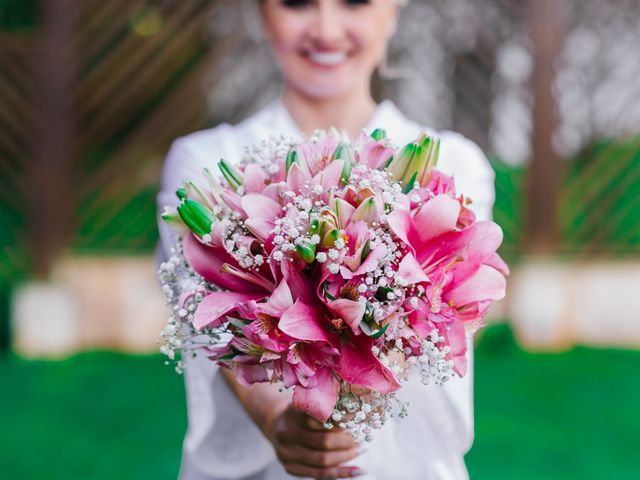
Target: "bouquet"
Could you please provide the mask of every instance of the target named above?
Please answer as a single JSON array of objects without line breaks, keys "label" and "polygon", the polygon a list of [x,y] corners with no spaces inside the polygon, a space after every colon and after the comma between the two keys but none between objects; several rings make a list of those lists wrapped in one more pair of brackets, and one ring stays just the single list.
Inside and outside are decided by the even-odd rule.
[{"label": "bouquet", "polygon": [[181,233],[171,258],[160,267],[160,277],[171,314],[161,338],[161,350],[181,367],[184,355],[204,354],[215,363],[233,370],[240,383],[275,382],[293,390],[293,405],[330,427],[336,425],[351,432],[357,441],[372,439],[373,429],[380,428],[391,415],[406,416],[408,405],[395,395],[414,370],[425,383],[443,384],[453,376],[466,373],[466,334],[477,331],[491,302],[504,297],[508,268],[496,252],[502,240],[502,230],[491,221],[476,221],[467,198],[456,194],[453,179],[436,169],[440,140],[426,134],[401,148],[395,148],[382,130],[360,135],[353,143],[333,130],[294,140],[274,137],[246,150],[239,166],[220,160],[218,177],[205,169],[206,187],[190,181],[177,191],[180,202],[176,210],[167,209],[162,218]]}]

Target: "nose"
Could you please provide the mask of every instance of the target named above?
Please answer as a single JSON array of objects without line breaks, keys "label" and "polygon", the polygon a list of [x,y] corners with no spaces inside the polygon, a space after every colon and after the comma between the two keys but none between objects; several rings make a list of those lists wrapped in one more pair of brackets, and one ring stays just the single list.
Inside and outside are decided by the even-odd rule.
[{"label": "nose", "polygon": [[314,16],[309,33],[311,38],[318,46],[328,48],[335,45],[341,41],[345,35],[342,16],[339,6],[337,6],[335,1],[319,1],[315,9]]}]

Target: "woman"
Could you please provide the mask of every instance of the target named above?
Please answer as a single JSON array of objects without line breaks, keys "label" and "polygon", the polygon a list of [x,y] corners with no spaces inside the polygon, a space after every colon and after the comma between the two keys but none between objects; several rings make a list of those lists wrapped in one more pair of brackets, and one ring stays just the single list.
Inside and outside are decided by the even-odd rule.
[{"label": "woman", "polygon": [[[187,361],[186,378],[189,418],[189,427],[184,444],[181,478],[188,480],[205,479],[279,480],[296,477],[319,478],[349,478],[358,476],[374,480],[460,479],[468,477],[463,458],[473,439],[472,404],[472,375],[452,381],[444,387],[422,385],[414,378],[401,390],[400,397],[411,402],[410,418],[391,422],[376,434],[366,451],[359,449],[348,434],[339,430],[327,431],[317,422],[292,408],[289,394],[271,385],[240,386],[230,371],[222,370],[202,356]],[[285,85],[281,97],[250,118],[234,126],[226,124],[176,140],[167,156],[158,203],[160,208],[175,203],[175,191],[183,180],[200,178],[202,168],[221,158],[238,162],[244,146],[257,143],[273,134],[293,136],[335,126],[354,136],[363,129],[384,128],[396,144],[403,144],[416,138],[424,128],[409,120],[389,101],[376,105],[370,93],[371,76],[384,57],[388,42],[395,30],[401,0],[263,0],[260,4],[264,32],[283,74]],[[493,200],[493,172],[479,148],[458,134],[441,132],[442,147],[439,168],[454,175],[458,189],[474,199],[473,208],[480,219],[490,217]],[[160,223],[162,246],[166,255],[174,241],[168,229]]]}]

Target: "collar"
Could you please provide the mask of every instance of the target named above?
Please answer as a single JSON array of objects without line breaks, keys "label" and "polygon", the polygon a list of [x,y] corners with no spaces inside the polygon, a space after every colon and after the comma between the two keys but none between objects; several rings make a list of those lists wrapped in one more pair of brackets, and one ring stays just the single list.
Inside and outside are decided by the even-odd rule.
[{"label": "collar", "polygon": [[[398,129],[407,124],[408,120],[391,100],[384,100],[376,106],[374,112],[365,126],[364,130],[369,133],[377,128],[383,128],[391,135]],[[280,125],[282,134],[295,137],[300,136],[302,132],[280,98],[278,98],[270,103],[266,108],[273,125]]]}]

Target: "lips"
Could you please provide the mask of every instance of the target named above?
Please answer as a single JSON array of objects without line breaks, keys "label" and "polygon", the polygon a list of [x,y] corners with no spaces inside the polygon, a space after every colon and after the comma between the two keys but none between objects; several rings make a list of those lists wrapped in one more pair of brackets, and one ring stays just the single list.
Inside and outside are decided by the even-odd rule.
[{"label": "lips", "polygon": [[346,52],[342,51],[343,52],[310,52],[307,54],[307,58],[314,63],[319,65],[328,67],[335,66],[339,65],[346,61],[348,57]]}]

